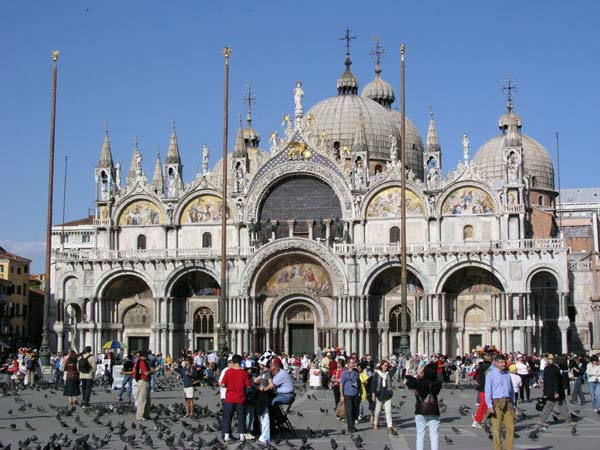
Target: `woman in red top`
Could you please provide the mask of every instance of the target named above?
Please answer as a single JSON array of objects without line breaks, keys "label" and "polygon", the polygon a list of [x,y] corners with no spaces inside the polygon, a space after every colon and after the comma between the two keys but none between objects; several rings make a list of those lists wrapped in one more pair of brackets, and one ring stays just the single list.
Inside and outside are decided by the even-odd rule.
[{"label": "woman in red top", "polygon": [[337,365],[333,371],[330,367],[329,371],[330,375],[331,373],[329,386],[333,391],[334,395],[335,407],[333,408],[337,408],[338,404],[340,401],[340,394],[339,383],[343,372],[345,368],[345,361],[341,358],[333,362]]},{"label": "woman in red top", "polygon": [[245,409],[246,391],[251,385],[250,379],[247,373],[241,366],[242,358],[237,354],[232,356],[232,366],[225,372],[221,381],[221,386],[226,387],[226,392],[225,399],[223,403],[222,430],[222,435],[224,442],[231,442],[231,424],[234,411],[237,413],[238,430],[240,441],[255,439],[250,433],[246,433]]}]

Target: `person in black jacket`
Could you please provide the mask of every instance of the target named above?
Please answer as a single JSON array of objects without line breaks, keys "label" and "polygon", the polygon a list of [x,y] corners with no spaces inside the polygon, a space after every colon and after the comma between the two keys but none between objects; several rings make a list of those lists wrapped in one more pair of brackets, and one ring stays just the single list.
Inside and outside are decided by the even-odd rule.
[{"label": "person in black jacket", "polygon": [[573,374],[574,383],[573,390],[571,398],[571,404],[576,404],[583,405],[585,402],[582,386],[584,381],[584,377],[587,365],[587,363],[582,356],[577,356],[573,361],[571,365],[571,369]]},{"label": "person in black jacket", "polygon": [[424,441],[426,428],[429,427],[430,441],[431,449],[437,449],[438,447],[440,416],[439,406],[429,409],[431,404],[427,400],[433,400],[437,406],[437,396],[441,390],[442,384],[437,378],[437,363],[431,363],[421,367],[418,372],[416,377],[407,375],[405,379],[406,385],[409,389],[415,390],[416,402],[415,406],[416,440],[417,450],[422,450],[424,447]]},{"label": "person in black jacket", "polygon": [[565,391],[563,383],[563,378],[559,365],[559,361],[555,362],[553,354],[548,354],[548,364],[545,369],[544,374],[543,393],[546,398],[546,402],[538,423],[541,426],[547,426],[546,420],[556,408],[560,415],[565,417],[567,425],[572,423],[565,399]]}]

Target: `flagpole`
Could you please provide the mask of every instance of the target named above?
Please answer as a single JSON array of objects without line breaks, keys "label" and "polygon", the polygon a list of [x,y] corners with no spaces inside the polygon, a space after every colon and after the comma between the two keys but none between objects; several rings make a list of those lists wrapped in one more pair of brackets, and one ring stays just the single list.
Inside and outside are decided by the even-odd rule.
[{"label": "flagpole", "polygon": [[402,44],[400,49],[401,55],[401,325],[400,348],[401,353],[408,354],[410,350],[408,330],[407,291],[407,260],[406,229],[406,135],[405,124],[406,120],[405,101],[405,44]]},{"label": "flagpole", "polygon": [[224,47],[223,54],[225,59],[224,74],[224,114],[223,137],[222,176],[222,196],[221,219],[221,264],[220,268],[221,272],[221,294],[219,298],[219,312],[218,347],[219,351],[223,352],[227,350],[226,306],[227,300],[227,257],[226,253],[227,245],[227,188],[228,162],[228,95],[229,73],[229,58],[231,51],[229,47]]},{"label": "flagpole", "polygon": [[49,359],[50,355],[49,348],[49,330],[50,294],[51,245],[51,239],[53,207],[54,159],[55,135],[56,113],[57,72],[57,62],[59,54],[59,50],[53,50],[52,55],[53,66],[52,73],[52,97],[51,116],[50,139],[49,171],[48,188],[47,220],[46,237],[45,272],[44,298],[43,313],[42,338],[40,349],[40,360],[43,365],[49,365]]}]

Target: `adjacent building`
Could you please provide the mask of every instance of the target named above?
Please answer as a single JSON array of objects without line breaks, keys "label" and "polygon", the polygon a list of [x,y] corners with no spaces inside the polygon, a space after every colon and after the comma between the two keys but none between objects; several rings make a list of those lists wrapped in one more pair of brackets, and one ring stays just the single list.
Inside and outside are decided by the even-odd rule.
[{"label": "adjacent building", "polygon": [[0,340],[10,347],[28,343],[29,335],[29,329],[28,318],[30,313],[29,308],[29,273],[31,260],[9,252],[0,246]]}]

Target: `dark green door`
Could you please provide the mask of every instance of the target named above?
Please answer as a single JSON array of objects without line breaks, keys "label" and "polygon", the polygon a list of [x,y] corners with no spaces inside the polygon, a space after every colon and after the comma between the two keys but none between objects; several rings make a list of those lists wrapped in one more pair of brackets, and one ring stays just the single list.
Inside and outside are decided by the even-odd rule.
[{"label": "dark green door", "polygon": [[480,334],[472,334],[470,335],[469,336],[469,347],[470,351],[474,351],[477,347],[481,347],[482,343],[482,335]]},{"label": "dark green door", "polygon": [[210,352],[214,350],[215,348],[214,343],[214,339],[212,338],[201,337],[197,337],[196,348],[198,350],[202,350],[206,352]]},{"label": "dark green door", "polygon": [[128,344],[129,346],[128,351],[133,354],[133,353],[144,350],[149,350],[149,337],[128,337]]},{"label": "dark green door", "polygon": [[314,324],[289,324],[289,354],[295,354],[314,353]]}]

